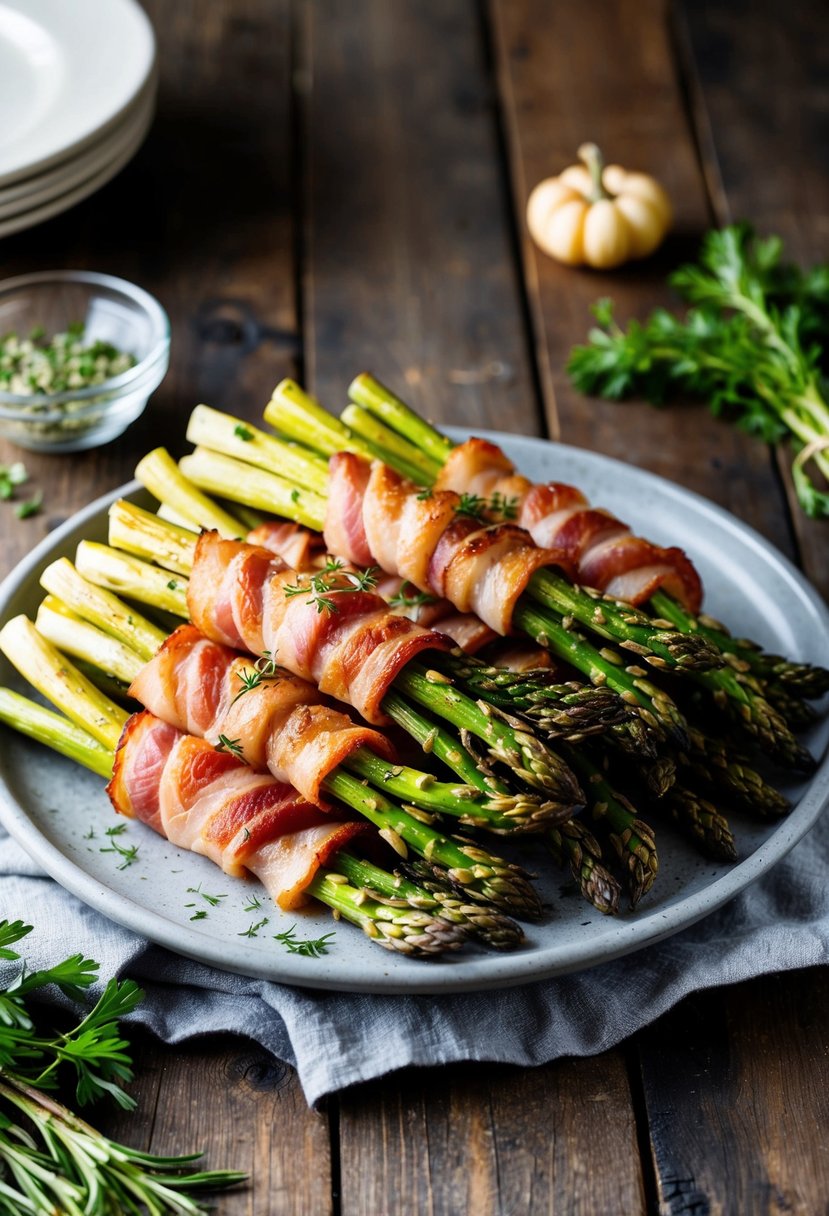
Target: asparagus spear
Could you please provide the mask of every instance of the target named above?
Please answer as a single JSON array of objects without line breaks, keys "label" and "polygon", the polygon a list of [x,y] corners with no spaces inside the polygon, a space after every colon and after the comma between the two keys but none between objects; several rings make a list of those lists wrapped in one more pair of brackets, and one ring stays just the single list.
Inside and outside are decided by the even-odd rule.
[{"label": "asparagus spear", "polygon": [[602,852],[597,840],[579,820],[570,820],[565,824],[544,830],[544,841],[559,866],[569,865],[572,874],[584,898],[605,915],[615,915],[618,911],[620,892],[619,884],[601,862]]},{"label": "asparagus spear", "polygon": [[677,782],[672,785],[665,797],[651,803],[651,807],[659,814],[666,814],[676,825],[682,833],[696,843],[703,853],[715,860],[731,863],[737,859],[737,851],[728,821],[719,809],[691,788]]},{"label": "asparagus spear", "polygon": [[600,732],[631,718],[631,711],[624,701],[611,689],[599,686],[586,686],[574,681],[561,683],[553,672],[542,668],[518,673],[502,668],[490,666],[465,653],[437,658],[435,665],[472,695],[485,697],[490,703],[507,712],[527,718],[550,738],[559,736],[573,741]]},{"label": "asparagus spear", "polygon": [[517,924],[505,916],[481,905],[462,900],[452,891],[442,889],[435,884],[431,892],[399,874],[392,874],[363,859],[358,858],[341,849],[331,861],[332,868],[346,877],[354,887],[371,892],[382,902],[405,905],[416,910],[427,911],[455,925],[493,949],[510,949],[524,942],[524,933]]},{"label": "asparagus spear", "polygon": [[569,749],[568,754],[571,763],[583,778],[588,798],[588,809],[595,823],[605,823],[610,832],[610,841],[626,872],[630,905],[633,910],[645,894],[651,889],[658,870],[658,858],[653,830],[637,814],[629,800],[613,788],[597,764],[583,750]]},{"label": "asparagus spear", "polygon": [[777,655],[767,653],[751,640],[732,637],[723,624],[706,615],[695,617],[664,591],[659,590],[651,598],[650,604],[655,614],[671,623],[674,628],[688,634],[701,636],[718,649],[741,672],[750,671],[761,680],[779,682],[793,693],[809,699],[817,698],[829,691],[829,669],[807,663],[794,662]]}]

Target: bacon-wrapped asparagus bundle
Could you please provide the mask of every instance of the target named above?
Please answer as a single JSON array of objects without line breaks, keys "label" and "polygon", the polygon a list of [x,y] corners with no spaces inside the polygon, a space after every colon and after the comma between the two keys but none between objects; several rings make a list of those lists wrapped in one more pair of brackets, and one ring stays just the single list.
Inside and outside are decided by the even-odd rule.
[{"label": "bacon-wrapped asparagus bundle", "polygon": [[115,753],[113,775],[106,789],[116,812],[143,822],[177,846],[209,857],[228,875],[241,878],[247,870],[256,875],[283,910],[292,910],[308,902],[306,892],[319,868],[326,866],[335,853],[368,829],[365,824],[342,821],[307,801],[291,786],[255,770],[230,753],[219,751],[204,739],[187,734],[145,710],[129,717]]},{"label": "bacon-wrapped asparagus bundle", "polygon": [[[457,900],[395,877],[343,850],[371,830],[366,826],[320,810],[268,774],[257,774],[240,760],[180,731],[143,711],[131,717],[101,694],[61,655],[40,637],[24,617],[10,620],[0,634],[4,651],[46,697],[70,715],[53,712],[8,689],[0,689],[0,720],[110,779],[108,790],[116,812],[138,818],[179,846],[206,855],[234,878],[254,872],[281,908],[292,911],[315,897],[364,929],[379,944],[415,957],[426,957],[461,947],[473,927]],[[343,880],[347,872],[359,877],[361,890]],[[394,901],[384,902],[371,896],[393,890]]]},{"label": "bacon-wrapped asparagus bundle", "polygon": [[348,388],[353,402],[342,414],[342,421],[370,440],[376,454],[394,465],[396,455],[406,463],[396,466],[407,475],[413,460],[418,460],[424,484],[451,488],[478,497],[497,519],[505,510],[530,530],[539,544],[563,547],[577,566],[579,581],[637,605],[645,605],[674,628],[690,634],[698,634],[715,646],[738,671],[747,671],[768,684],[771,701],[778,685],[805,698],[818,698],[829,690],[829,670],[766,653],[750,640],[732,637],[723,624],[699,613],[702,595],[698,575],[680,549],[665,549],[638,538],[603,509],[594,510],[579,491],[562,483],[534,484],[516,473],[510,461],[497,446],[477,438],[456,446],[420,418],[370,374],[360,374]]}]

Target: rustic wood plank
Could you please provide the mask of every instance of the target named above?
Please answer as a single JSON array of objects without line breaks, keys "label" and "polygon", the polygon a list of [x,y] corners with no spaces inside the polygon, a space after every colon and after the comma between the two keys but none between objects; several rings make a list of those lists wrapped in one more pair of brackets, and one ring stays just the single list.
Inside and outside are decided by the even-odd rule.
[{"label": "rustic wood plank", "polygon": [[[665,0],[597,0],[590,4],[548,5],[542,0],[492,0],[496,52],[510,148],[515,206],[522,225],[522,246],[542,384],[551,432],[568,442],[595,449],[657,472],[717,500],[790,553],[791,545],[781,493],[766,449],[713,418],[703,407],[677,406],[660,411],[634,401],[623,406],[586,399],[573,390],[564,370],[570,348],[585,339],[590,323],[589,307],[598,297],[613,296],[621,321],[672,301],[664,279],[678,261],[692,254],[711,219],[704,184],[684,110],[667,25]],[[676,207],[676,230],[656,257],[609,274],[563,267],[536,249],[524,229],[523,215],[530,190],[540,179],[554,174],[573,160],[578,144],[594,138],[612,160],[653,173],[662,179]]]},{"label": "rustic wood plank", "polygon": [[347,1093],[341,1100],[342,1214],[348,1216],[381,1211],[388,1216],[442,1215],[472,1211],[478,1216],[504,1216],[513,1212],[566,1213],[570,1216],[633,1216],[646,1210],[626,1074],[619,1053],[606,1053],[588,1062],[568,1060],[530,1070],[490,1065],[467,1065],[407,1074],[396,1083],[372,1084]]},{"label": "rustic wood plank", "polygon": [[134,1112],[108,1120],[107,1133],[158,1154],[203,1151],[205,1168],[236,1168],[248,1172],[249,1183],[222,1194],[217,1206],[224,1216],[307,1216],[307,1212],[324,1216],[332,1211],[331,1158],[327,1115],[309,1110],[294,1071],[251,1043],[226,1036],[191,1042],[170,1050],[147,1035],[135,1036],[136,1058],[139,1065],[139,1108]]},{"label": "rustic wood plank", "polygon": [[649,1098],[650,1136],[659,1182],[659,1211],[666,1216],[693,1214],[756,1216],[774,1211],[803,1216],[825,1211],[829,1182],[829,1160],[823,1131],[829,1123],[829,1035],[824,1014],[829,993],[829,974],[823,968],[759,979],[729,990],[696,995],[661,1020],[638,1040],[645,1089]]},{"label": "rustic wood plank", "polygon": [[498,144],[476,4],[405,0],[333,0],[304,6],[307,98],[302,122],[307,160],[307,226],[303,283],[308,386],[334,411],[342,407],[348,382],[359,371],[369,367],[431,417],[456,423],[538,434],[539,425],[499,168]]},{"label": "rustic wood plank", "polygon": [[[190,410],[200,399],[256,419],[278,378],[295,372],[297,340],[291,178],[290,11],[288,1],[248,0],[205,8],[192,0],[171,7],[157,0],[145,4],[158,31],[161,73],[158,112],[147,141],[133,162],[100,192],[62,216],[32,230],[5,239],[0,246],[0,278],[27,271],[79,266],[111,273],[141,284],[158,297],[170,316],[173,334],[171,368],[144,416],[122,438],[104,448],[63,458],[25,453],[33,489],[44,490],[44,513],[22,525],[9,526],[4,555],[10,566],[54,526],[97,495],[129,479],[140,455],[159,442],[184,451],[184,429]],[[20,458],[20,450],[0,441],[0,463]]]},{"label": "rustic wood plank", "polygon": [[[829,260],[829,145],[825,137],[829,106],[825,85],[829,68],[829,41],[826,36],[826,6],[819,0],[795,0],[791,3],[757,5],[745,0],[724,0],[706,5],[681,3],[678,24],[706,175],[718,220],[722,223],[748,218],[761,233],[777,233],[783,238],[788,256],[806,265]],[[804,568],[823,593],[829,597],[829,525],[824,521],[808,521],[797,502],[790,475],[791,450],[783,446],[779,455]]]}]

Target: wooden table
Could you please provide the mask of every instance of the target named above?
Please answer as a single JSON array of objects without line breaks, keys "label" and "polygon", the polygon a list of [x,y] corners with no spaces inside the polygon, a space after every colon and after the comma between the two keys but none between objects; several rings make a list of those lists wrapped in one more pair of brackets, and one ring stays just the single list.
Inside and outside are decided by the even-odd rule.
[{"label": "wooden table", "polygon": [[[146,1],[161,41],[159,115],[145,147],[116,181],[63,217],[0,244],[1,277],[38,268],[80,265],[139,281],[158,296],[173,318],[172,369],[143,420],[109,448],[71,458],[25,457],[45,510],[27,523],[0,508],[4,569],[90,498],[128,479],[139,455],[162,440],[181,453],[187,413],[200,400],[256,420],[276,380],[294,374],[335,410],[354,371],[369,366],[436,420],[560,438],[650,468],[714,499],[759,530],[828,591],[827,524],[809,525],[793,506],[785,462],[699,408],[618,407],[578,397],[563,372],[567,352],[587,332],[589,303],[612,293],[623,318],[670,299],[664,277],[710,224],[748,215],[762,231],[779,232],[798,260],[829,260],[829,145],[826,140],[827,23],[822,0],[687,0],[675,10],[656,0],[327,0]],[[205,1146],[211,1163],[250,1170],[250,1188],[220,1201],[221,1213],[296,1214],[683,1213],[825,1213],[829,1189],[828,973],[818,970],[766,978],[691,998],[633,1039],[595,1059],[561,1061],[532,1071],[463,1065],[398,1074],[331,1099],[321,1112],[308,1111],[292,1071],[245,1041],[207,1039],[172,1049],[140,1039],[139,1111],[111,1131],[161,1152]],[[658,173],[676,202],[676,231],[657,259],[608,276],[564,270],[538,254],[526,239],[522,214],[530,186],[569,161],[586,138],[595,138],[620,162]]]}]

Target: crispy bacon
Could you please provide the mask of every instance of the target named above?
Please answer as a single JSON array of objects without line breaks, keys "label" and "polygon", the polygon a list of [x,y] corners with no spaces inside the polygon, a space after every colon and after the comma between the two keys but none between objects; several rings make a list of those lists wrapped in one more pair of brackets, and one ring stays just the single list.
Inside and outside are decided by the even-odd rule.
[{"label": "crispy bacon", "polygon": [[579,490],[564,483],[533,484],[516,474],[513,464],[495,444],[474,437],[452,450],[436,481],[436,489],[475,494],[491,502],[494,493],[515,501],[520,525],[528,530],[539,546],[563,550],[572,565],[576,581],[637,605],[644,603],[661,587],[680,601],[687,610],[697,614],[702,604],[702,585],[698,574],[684,551],[676,547],[662,547],[632,534],[630,528],[605,510],[593,509]]},{"label": "crispy bacon", "polygon": [[206,639],[194,625],[181,625],[164,643],[154,658],[147,663],[131,686],[130,693],[155,715],[182,731],[204,738],[216,746],[223,739],[234,741],[239,757],[258,771],[268,771],[279,780],[295,787],[306,799],[319,806],[327,806],[320,789],[325,778],[355,750],[364,745],[389,759],[394,759],[393,748],[384,735],[365,726],[355,724],[347,715],[324,704],[324,698],[315,686],[282,669],[257,681],[257,669],[250,659],[221,644]]},{"label": "crispy bacon", "polygon": [[306,903],[305,891],[316,873],[340,849],[366,830],[366,825],[339,820],[306,801],[293,788],[251,768],[228,753],[216,751],[210,743],[177,730],[145,710],[129,718],[117,749],[112,778],[106,789],[117,813],[140,819],[176,845],[209,857],[229,875],[241,877],[247,870],[257,876],[282,909],[290,910]]},{"label": "crispy bacon", "polygon": [[279,556],[292,570],[303,571],[315,568],[324,552],[324,543],[320,535],[299,524],[277,520],[269,520],[249,532],[246,538],[248,543],[265,548]]},{"label": "crispy bacon", "polygon": [[191,619],[200,631],[211,640],[258,655],[268,652],[287,670],[317,685],[322,691],[353,706],[367,721],[380,726],[388,721],[381,708],[383,698],[399,671],[423,649],[446,649],[449,643],[443,637],[391,612],[381,597],[371,592],[357,590],[344,574],[332,576],[324,605],[311,588],[298,582],[298,575],[266,549],[224,539],[214,532],[203,532],[197,542],[193,569],[189,582],[188,603]]},{"label": "crispy bacon", "polygon": [[[365,481],[362,503],[363,530],[370,549],[371,559],[384,569],[405,579],[421,590],[449,600],[460,613],[473,613],[497,634],[509,634],[515,605],[536,569],[552,565],[569,567],[561,551],[539,548],[524,529],[506,523],[486,525],[460,512],[460,495],[448,490],[422,493],[388,466],[376,461],[370,465],[352,453],[341,453],[330,461],[331,502],[342,503],[349,492],[355,495]],[[335,536],[342,539],[333,508],[329,507],[325,535],[329,548]],[[358,463],[369,473],[367,479],[356,472]],[[347,550],[343,556],[354,562],[355,553]]]}]

